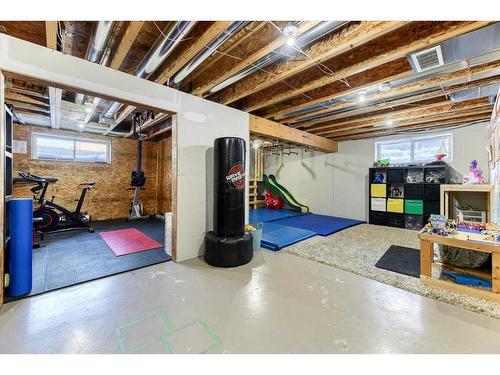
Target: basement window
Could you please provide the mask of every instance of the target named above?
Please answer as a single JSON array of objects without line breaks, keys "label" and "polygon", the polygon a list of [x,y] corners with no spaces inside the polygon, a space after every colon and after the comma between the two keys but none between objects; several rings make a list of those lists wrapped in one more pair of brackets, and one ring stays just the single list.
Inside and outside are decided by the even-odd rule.
[{"label": "basement window", "polygon": [[37,160],[67,161],[74,162],[97,163],[111,163],[111,142],[107,141],[95,140],[80,138],[56,136],[38,133],[33,133],[31,147],[32,159]]},{"label": "basement window", "polygon": [[452,133],[446,133],[429,136],[395,139],[384,141],[375,142],[375,160],[385,159],[389,159],[392,164],[426,163],[436,160],[435,156],[443,144],[446,150],[447,155],[443,160],[447,162],[452,162],[453,148]]}]

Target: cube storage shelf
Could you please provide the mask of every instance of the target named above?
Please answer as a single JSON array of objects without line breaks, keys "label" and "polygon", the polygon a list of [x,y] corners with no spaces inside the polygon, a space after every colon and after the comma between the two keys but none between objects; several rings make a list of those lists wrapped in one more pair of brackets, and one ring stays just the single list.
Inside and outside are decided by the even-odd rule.
[{"label": "cube storage shelf", "polygon": [[393,167],[378,167],[370,168],[369,173],[370,186],[369,191],[369,222],[372,224],[419,230],[427,223],[431,214],[440,214],[440,184],[458,184],[462,182],[462,176],[450,166],[446,165],[407,166]]}]

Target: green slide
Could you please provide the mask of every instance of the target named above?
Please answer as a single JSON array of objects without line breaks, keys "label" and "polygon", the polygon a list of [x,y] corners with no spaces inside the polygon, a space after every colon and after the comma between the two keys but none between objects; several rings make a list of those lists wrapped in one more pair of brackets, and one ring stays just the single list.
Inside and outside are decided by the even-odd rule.
[{"label": "green slide", "polygon": [[264,175],[263,178],[265,186],[269,189],[276,195],[280,197],[287,206],[294,210],[304,212],[309,212],[309,208],[307,206],[303,205],[297,201],[287,189],[278,183],[274,175]]}]

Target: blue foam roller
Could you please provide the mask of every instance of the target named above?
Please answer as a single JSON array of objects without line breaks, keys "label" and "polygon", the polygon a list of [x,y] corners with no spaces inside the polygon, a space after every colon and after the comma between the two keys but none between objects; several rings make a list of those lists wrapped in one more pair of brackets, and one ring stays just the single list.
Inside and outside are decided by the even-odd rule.
[{"label": "blue foam roller", "polygon": [[33,223],[32,219],[33,213],[33,204],[32,199],[26,198],[18,198],[8,201],[10,212],[10,240],[9,247],[8,268],[10,279],[10,284],[7,291],[8,295],[15,297],[24,295],[30,293],[32,288],[32,239]]}]

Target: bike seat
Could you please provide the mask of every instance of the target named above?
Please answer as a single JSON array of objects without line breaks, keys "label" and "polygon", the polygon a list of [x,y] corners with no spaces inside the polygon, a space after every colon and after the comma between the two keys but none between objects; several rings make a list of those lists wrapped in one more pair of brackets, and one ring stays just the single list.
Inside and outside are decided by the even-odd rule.
[{"label": "bike seat", "polygon": [[91,187],[95,185],[95,182],[82,182],[84,183],[80,183],[79,186],[86,186]]}]

